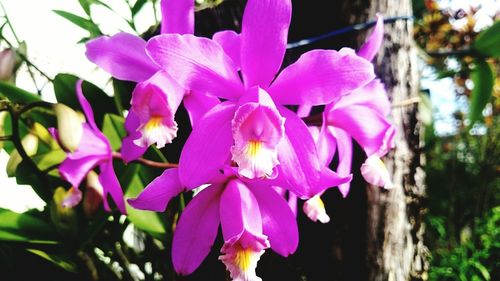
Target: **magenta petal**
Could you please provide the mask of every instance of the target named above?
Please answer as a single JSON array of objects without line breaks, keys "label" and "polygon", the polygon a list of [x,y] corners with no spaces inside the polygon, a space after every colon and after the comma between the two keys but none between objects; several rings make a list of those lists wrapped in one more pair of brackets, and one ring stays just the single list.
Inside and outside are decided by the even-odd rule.
[{"label": "magenta petal", "polygon": [[59,166],[59,172],[63,178],[69,182],[73,187],[78,187],[87,174],[91,170],[96,166],[97,166],[100,161],[102,161],[102,157],[98,156],[87,156],[87,157],[76,159],[71,159],[67,157]]},{"label": "magenta petal", "polygon": [[185,95],[184,100],[183,98],[184,105],[189,115],[192,127],[194,127],[199,120],[208,112],[215,106],[221,102],[216,96],[209,95],[202,93],[195,92]]},{"label": "magenta petal", "polygon": [[373,31],[363,45],[358,51],[358,55],[368,60],[368,61],[372,61],[375,56],[378,52],[382,43],[384,34],[384,24],[383,17],[377,14],[377,21]]},{"label": "magenta petal", "polygon": [[231,128],[231,123],[234,113],[234,104],[226,102],[216,106],[201,119],[197,123],[186,142],[180,156],[179,165],[179,175],[181,183],[189,189],[192,189],[206,183],[219,174],[219,169],[223,168],[224,164],[230,157],[230,148],[233,143]]},{"label": "magenta petal", "polygon": [[143,156],[147,149],[147,147],[142,147],[135,144],[134,141],[140,138],[141,136],[140,132],[137,132],[133,134],[126,137],[122,140],[121,152],[122,158],[125,163],[128,163],[136,160]]},{"label": "magenta petal", "polygon": [[278,107],[280,114],[286,119],[285,124],[285,135],[278,147],[278,158],[280,162],[279,168],[281,176],[285,177],[291,188],[299,197],[304,198],[312,197],[316,192],[316,185],[319,179],[320,165],[314,141],[306,126],[301,119],[297,117],[294,113],[284,107]]},{"label": "magenta petal", "polygon": [[342,176],[331,170],[327,167],[323,167],[321,174],[320,180],[316,189],[316,194],[313,195],[319,195],[325,190],[332,187],[339,186],[343,184],[349,183],[352,179],[352,175],[350,174],[346,176]]},{"label": "magenta petal", "polygon": [[213,36],[213,41],[214,41],[221,45],[225,53],[232,59],[234,64],[237,68],[241,68],[241,38],[239,34],[231,30],[225,30],[215,33]]},{"label": "magenta petal", "polygon": [[231,180],[226,186],[224,191],[221,196],[220,203],[220,214],[223,237],[226,243],[235,237],[240,237],[245,231],[253,235],[257,235],[262,234],[262,220],[258,202],[253,194],[244,183],[239,180]]},{"label": "magenta petal", "polygon": [[[351,167],[353,150],[352,143],[352,139],[350,135],[345,131],[341,129],[337,128],[331,128],[332,131],[337,142],[338,153],[339,163],[337,167],[337,173],[342,176],[349,176],[351,173]],[[348,182],[343,184],[339,185],[339,189],[344,198],[346,197],[350,189],[350,183]]]},{"label": "magenta petal", "polygon": [[324,122],[319,130],[318,136],[316,140],[316,146],[318,153],[319,160],[321,165],[325,166],[329,166],[329,165],[333,159],[336,149],[336,141],[331,132],[329,127]]},{"label": "magenta petal", "polygon": [[169,33],[190,34],[194,34],[194,0],[161,0],[161,11],[162,15],[161,26],[161,33]]},{"label": "magenta petal", "polygon": [[130,162],[138,159],[144,154],[148,147],[142,147],[135,144],[134,140],[141,138],[141,132],[137,131],[140,125],[139,119],[133,111],[129,111],[129,112],[125,120],[125,128],[128,135],[122,141],[121,151],[122,157],[125,163],[129,163]]},{"label": "magenta petal", "polygon": [[245,9],[242,22],[241,43],[241,67],[246,87],[259,85],[266,90],[281,66],[286,49],[286,45],[291,17],[291,0],[249,0]]},{"label": "magenta petal", "polygon": [[373,154],[378,153],[380,157],[393,147],[394,128],[389,121],[383,116],[375,111],[363,106],[352,105],[348,107],[335,109],[328,113],[328,124],[329,124],[342,129],[352,136],[361,146],[369,156]]},{"label": "magenta petal", "polygon": [[280,197],[272,188],[268,188],[259,186],[251,189],[251,190],[258,202],[260,210],[262,216],[263,232],[268,238],[272,249],[279,254],[286,257],[297,249],[299,239],[298,238],[298,228],[295,216],[283,197]]},{"label": "magenta petal", "polygon": [[225,54],[221,46],[212,40],[187,34],[183,35],[173,34],[164,34],[152,38],[148,42],[146,48],[149,55],[158,65],[170,73],[179,84],[189,90],[203,93],[207,92],[225,98],[236,98],[241,94],[242,86],[236,67],[230,57]]},{"label": "magenta petal", "polygon": [[99,180],[103,187],[103,203],[106,210],[109,210],[108,197],[108,193],[115,203],[117,207],[122,214],[126,214],[125,202],[122,189],[114,171],[112,159],[100,164],[100,169]]},{"label": "magenta petal", "polygon": [[77,97],[85,115],[88,123],[94,130],[99,131],[99,129],[96,124],[95,122],[92,108],[82,92],[82,86],[83,80],[78,80],[76,85],[76,89]]},{"label": "magenta petal", "polygon": [[208,255],[217,235],[219,223],[219,200],[222,189],[221,186],[209,186],[193,198],[185,208],[179,220],[173,236],[172,249],[172,261],[176,272],[182,275],[186,275],[191,273],[200,265],[204,258]]},{"label": "magenta petal", "polygon": [[184,190],[179,180],[177,168],[165,170],[162,174],[150,183],[146,187],[135,199],[128,199],[128,203],[133,207],[137,209],[154,211],[159,212],[164,212],[170,200]]},{"label": "magenta petal", "polygon": [[99,37],[90,41],[85,45],[87,49],[86,54],[87,58],[94,63],[117,79],[139,82],[146,80],[156,72],[158,68],[147,55],[145,51],[146,43],[142,38],[134,35],[122,32],[110,37],[105,36]]},{"label": "magenta petal", "polygon": [[384,116],[390,115],[391,109],[391,105],[389,100],[383,83],[379,79],[375,79],[366,85],[355,90],[351,93],[344,96],[334,103],[334,108],[346,107],[350,105],[361,105],[377,111]]},{"label": "magenta petal", "polygon": [[284,69],[270,87],[268,91],[273,98],[276,104],[306,104],[310,105],[327,104],[344,95],[366,84],[375,78],[372,64],[366,60],[358,56],[352,51],[347,51],[344,49],[339,52],[331,50],[316,50],[305,53],[293,64]]}]

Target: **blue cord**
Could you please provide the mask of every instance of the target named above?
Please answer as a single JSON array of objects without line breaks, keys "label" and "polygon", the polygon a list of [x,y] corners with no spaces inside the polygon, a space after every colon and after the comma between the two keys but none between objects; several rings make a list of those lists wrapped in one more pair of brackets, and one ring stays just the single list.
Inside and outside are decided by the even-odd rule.
[{"label": "blue cord", "polygon": [[[287,49],[291,49],[311,44],[324,39],[353,31],[357,31],[365,29],[373,26],[376,24],[376,20],[372,20],[365,23],[356,24],[326,33],[318,36],[300,40],[295,42],[289,43],[287,45]],[[384,19],[384,24],[392,23],[401,20],[412,20],[415,18],[412,16],[398,16]]]}]

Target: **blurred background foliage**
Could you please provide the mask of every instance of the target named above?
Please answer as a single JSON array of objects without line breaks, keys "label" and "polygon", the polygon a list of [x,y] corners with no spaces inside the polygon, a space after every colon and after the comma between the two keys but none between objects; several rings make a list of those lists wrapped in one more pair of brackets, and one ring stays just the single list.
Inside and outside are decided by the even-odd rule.
[{"label": "blurred background foliage", "polygon": [[[42,211],[33,210],[20,214],[0,208],[0,265],[3,280],[28,280],[34,272],[42,272],[52,280],[174,280],[175,275],[169,262],[171,234],[180,211],[190,198],[177,197],[163,215],[130,209],[127,218],[117,213],[105,213],[102,208],[83,204],[74,209],[63,209],[58,203],[70,187],[60,179],[55,169],[65,156],[48,135],[47,128],[55,125],[54,112],[42,104],[28,108],[27,104],[41,102],[40,91],[47,85],[53,85],[57,101],[79,110],[73,87],[78,77],[63,73],[51,78],[29,60],[28,47],[17,35],[4,10],[0,17],[0,106],[5,111],[0,112],[0,136],[12,136],[17,129],[19,138],[14,141],[0,142],[10,158],[7,168],[8,176],[15,176],[19,184],[30,184],[48,206]],[[420,104],[420,117],[426,123],[425,145],[427,184],[427,221],[426,242],[430,251],[431,264],[428,280],[500,280],[500,142],[499,113],[500,107],[500,27],[499,14],[491,15],[491,25],[477,26],[479,6],[469,6],[454,10],[441,5],[444,1],[413,0],[415,15],[415,40],[420,51],[422,68],[431,69],[425,80],[453,79],[453,91],[459,104],[450,124],[454,130],[444,133],[436,129],[433,115],[440,110],[440,104],[430,104],[429,89],[422,89]],[[128,109],[134,83],[112,79],[112,97],[89,82],[84,83],[84,93],[90,95],[97,121],[115,151],[119,150],[121,139],[124,135],[122,112]],[[162,170],[135,164],[126,166],[116,160],[115,165],[120,182],[128,197],[133,197]],[[79,15],[59,10],[53,12],[88,32],[80,43],[104,34],[92,16],[92,6],[99,5],[113,11],[104,0],[79,0],[83,13]],[[45,77],[46,83],[39,85],[39,93],[30,93],[15,86],[16,73],[23,64],[28,71]],[[130,12],[127,16],[119,15],[132,32],[139,33],[134,18],[145,7],[157,7],[158,0],[124,0]],[[261,268],[271,271],[277,266],[294,273],[301,270],[297,257],[292,257],[289,264],[283,265],[277,256],[270,254]],[[144,157],[158,162],[177,161],[179,149],[171,149],[169,154],[151,147]],[[219,276],[225,273],[222,264],[205,262],[199,271]],[[223,0],[197,1],[197,10],[210,9],[220,4]],[[171,147],[180,148],[189,130],[179,130],[179,136]],[[141,36],[146,39],[157,33],[158,21]],[[32,161],[23,159],[17,150],[21,143]],[[85,192],[84,198],[93,198],[90,189]],[[216,250],[206,260],[216,260]],[[187,120],[186,113],[180,110],[179,117]],[[201,280],[196,272],[189,280]],[[42,191],[45,186],[51,186],[50,192]],[[157,16],[158,12],[152,9],[151,15]],[[216,241],[216,249],[222,241]]]},{"label": "blurred background foliage", "polygon": [[[421,57],[426,66],[432,69],[430,77],[423,78],[437,80],[451,78],[456,101],[459,105],[450,120],[454,129],[452,133],[444,134],[435,128],[433,121],[427,123],[425,136],[427,191],[427,216],[426,243],[431,253],[430,262],[429,280],[498,280],[500,276],[500,132],[499,124],[500,98],[500,70],[499,66],[500,48],[500,13],[493,14],[490,19],[484,19],[485,15],[477,13],[484,7],[478,6],[462,7],[458,9],[442,8],[439,1],[424,1],[414,0],[415,20],[415,40],[421,51]],[[481,26],[477,24],[479,20],[493,22],[493,26]],[[439,111],[439,104],[433,104],[431,112]],[[460,103],[464,99],[469,102]]]}]

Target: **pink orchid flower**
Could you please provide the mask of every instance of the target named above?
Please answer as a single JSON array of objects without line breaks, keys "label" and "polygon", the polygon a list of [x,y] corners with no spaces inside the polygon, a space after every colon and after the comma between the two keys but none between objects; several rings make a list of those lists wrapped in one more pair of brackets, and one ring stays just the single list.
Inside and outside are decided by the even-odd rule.
[{"label": "pink orchid flower", "polygon": [[[111,37],[103,36],[95,39],[87,43],[87,58],[117,79],[133,81],[138,83],[132,94],[131,109],[126,119],[126,129],[128,136],[123,140],[122,149],[122,156],[127,163],[140,157],[150,145],[155,144],[159,148],[164,147],[166,143],[171,143],[177,134],[177,124],[174,119],[176,111],[183,100],[193,123],[219,102],[217,98],[208,96],[203,93],[196,93],[188,92],[177,84],[168,73],[156,65],[148,56],[145,51],[146,41],[135,35],[122,32]],[[161,0],[161,7],[162,14],[161,33],[193,34],[194,29],[194,0]]]},{"label": "pink orchid flower", "polygon": [[[380,159],[394,147],[395,128],[387,118],[391,111],[391,107],[384,86],[379,79],[373,79],[370,83],[360,88],[356,89],[350,93],[327,105],[323,114],[323,123],[321,127],[309,127],[315,140],[322,165],[328,166],[331,162],[335,153],[338,152],[339,162],[336,172],[341,176],[351,174],[352,152],[352,138],[364,149],[368,157],[361,169],[362,174],[367,182],[387,188],[391,188],[392,184],[389,173]],[[383,16],[378,16],[376,26],[363,46],[359,49],[358,54],[371,62],[380,48],[383,38]],[[316,196],[304,203],[303,210],[312,221],[328,222],[329,218],[320,197]],[[346,197],[350,188],[350,183],[346,182],[338,186],[342,195]],[[311,107],[306,105],[299,109],[300,114],[307,116]]]},{"label": "pink orchid flower", "polygon": [[167,71],[182,87],[195,92],[208,93],[226,100],[215,107],[197,122],[182,151],[179,170],[180,181],[187,187],[194,188],[211,180],[228,159],[237,164],[239,174],[248,178],[271,178],[280,173],[286,175],[287,185],[302,198],[308,198],[320,192],[317,184],[322,176],[322,168],[319,162],[314,142],[302,120],[283,105],[313,104],[326,104],[368,83],[374,78],[373,65],[346,48],[340,51],[326,50],[316,50],[306,53],[293,64],[286,68],[276,77],[282,63],[286,48],[287,35],[291,17],[291,0],[276,1],[268,0],[249,0],[244,12],[241,35],[231,31],[222,31],[213,36],[212,40],[187,34],[163,34],[150,39],[146,46],[146,51],[156,64]]},{"label": "pink orchid flower", "polygon": [[[82,139],[77,149],[73,152],[67,152],[66,158],[59,167],[59,171],[62,177],[69,182],[73,186],[69,193],[69,197],[64,200],[64,206],[71,207],[79,203],[82,198],[81,192],[78,188],[83,180],[95,167],[99,167],[99,181],[102,185],[103,189],[103,202],[105,209],[109,211],[108,195],[110,195],[119,210],[124,214],[126,214],[125,204],[121,187],[114,171],[113,164],[112,150],[108,140],[99,129],[95,123],[92,109],[82,92],[81,86],[83,80],[79,80],[76,86],[77,96],[86,118],[86,122],[82,124],[83,128],[83,132]],[[58,140],[58,130],[51,128],[52,133]]]},{"label": "pink orchid flower", "polygon": [[[298,243],[298,229],[294,215],[284,199],[274,190],[273,185],[280,182],[267,179],[263,180],[249,179],[239,176],[234,167],[225,167],[210,184],[195,195],[184,210],[180,218],[174,233],[172,249],[172,258],[175,270],[180,274],[184,275],[192,273],[201,263],[208,254],[216,238],[220,223],[225,243],[221,250],[220,260],[225,264],[233,280],[260,280],[255,274],[255,269],[258,261],[265,249],[270,248],[282,256],[287,256],[296,250]],[[135,208],[164,212],[170,199],[184,190],[179,178],[179,170],[175,168],[166,170],[161,176],[156,179],[135,199],[129,199],[129,204]]]}]

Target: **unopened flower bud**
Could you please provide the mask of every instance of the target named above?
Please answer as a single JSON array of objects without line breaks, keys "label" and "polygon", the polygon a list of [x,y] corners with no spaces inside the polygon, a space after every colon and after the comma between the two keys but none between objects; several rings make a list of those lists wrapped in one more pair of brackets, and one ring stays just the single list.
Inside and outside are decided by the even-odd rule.
[{"label": "unopened flower bud", "polygon": [[57,121],[58,133],[59,140],[64,149],[73,152],[77,149],[81,141],[83,133],[83,128],[81,119],[78,114],[74,110],[67,106],[59,103],[55,105],[55,112],[57,117]]},{"label": "unopened flower bud", "polygon": [[10,81],[13,75],[16,62],[16,56],[15,52],[11,49],[3,49],[5,50],[0,51],[0,81]]},{"label": "unopened flower bud", "polygon": [[86,190],[83,202],[83,207],[85,215],[89,218],[93,216],[102,203],[103,197],[103,188],[99,180],[98,175],[94,171],[90,171],[87,176],[86,181]]},{"label": "unopened flower bud", "polygon": [[50,213],[51,219],[57,230],[64,234],[71,234],[76,235],[77,231],[77,214],[75,208],[64,207],[63,204],[64,200],[68,197],[68,193],[72,190],[67,191],[62,187],[58,187],[55,191],[53,196],[53,200],[50,206]]},{"label": "unopened flower bud", "polygon": [[67,208],[72,208],[79,204],[81,202],[82,198],[82,193],[78,188],[72,187],[67,191],[67,193],[62,202],[61,203],[62,207]]},{"label": "unopened flower bud", "polygon": [[[38,137],[33,134],[29,133],[22,139],[21,143],[25,151],[28,156],[32,156],[36,154],[38,147],[39,140]],[[15,173],[18,166],[22,161],[23,160],[18,151],[14,150],[10,155],[10,157],[8,161],[6,169],[7,171],[7,175],[10,177],[15,176]]]},{"label": "unopened flower bud", "polygon": [[391,180],[389,172],[385,165],[379,157],[375,155],[371,155],[373,156],[368,157],[361,167],[361,172],[365,180],[370,184],[382,187],[385,189],[389,189],[393,188],[393,184]]}]

